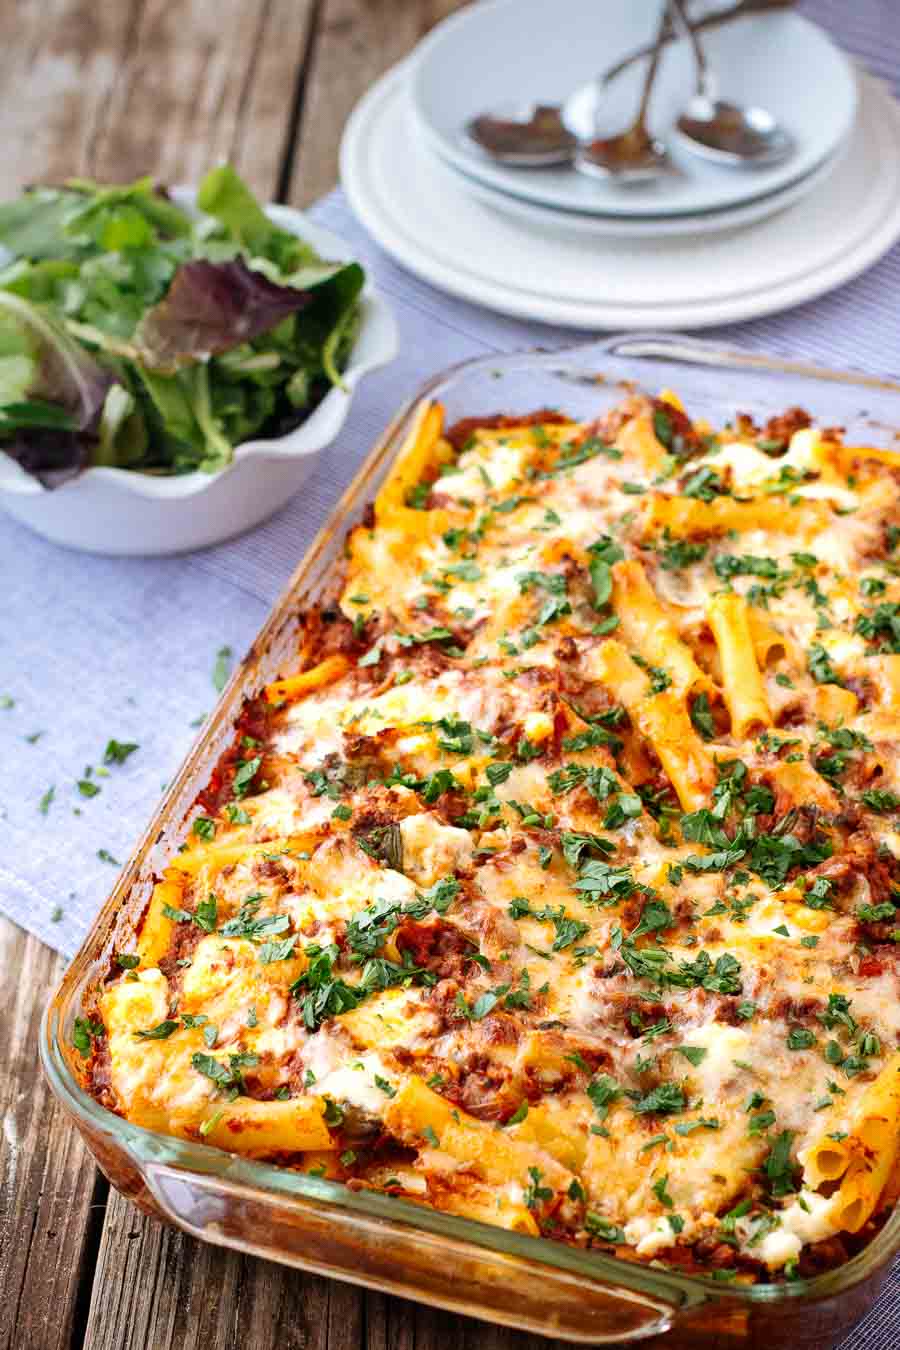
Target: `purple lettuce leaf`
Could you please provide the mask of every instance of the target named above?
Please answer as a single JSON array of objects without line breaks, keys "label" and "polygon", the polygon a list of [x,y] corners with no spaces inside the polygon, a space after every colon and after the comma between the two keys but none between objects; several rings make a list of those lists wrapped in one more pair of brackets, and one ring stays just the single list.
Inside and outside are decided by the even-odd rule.
[{"label": "purple lettuce leaf", "polygon": [[184,365],[218,355],[271,330],[286,317],[308,306],[314,297],[310,292],[276,284],[238,258],[222,262],[196,260],[180,264],[166,296],[144,315],[132,339],[140,360],[149,370],[171,373]]},{"label": "purple lettuce leaf", "polygon": [[104,403],[116,377],[70,337],[45,310],[16,295],[0,292],[0,323],[7,352],[15,350],[15,380],[0,381],[0,447],[46,487],[54,487],[79,473],[90,463],[92,451],[97,442]]}]

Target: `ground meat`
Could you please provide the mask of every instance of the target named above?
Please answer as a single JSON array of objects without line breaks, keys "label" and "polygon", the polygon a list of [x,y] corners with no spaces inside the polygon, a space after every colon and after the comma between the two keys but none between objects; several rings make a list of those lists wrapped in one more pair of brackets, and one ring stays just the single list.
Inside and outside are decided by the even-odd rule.
[{"label": "ground meat", "polygon": [[740,1026],[745,1023],[738,1010],[741,1000],[735,997],[722,996],[716,1009],[714,1021],[732,1026]]},{"label": "ground meat", "polygon": [[460,991],[459,983],[454,979],[443,979],[426,992],[426,998],[438,1020],[437,1035],[458,1026],[461,1020],[461,1015],[455,1004],[456,996]]},{"label": "ground meat", "polygon": [[[404,655],[404,665],[413,669],[416,675],[424,679],[435,678],[452,666],[452,660],[443,649],[442,644],[431,642],[422,644],[415,648],[408,649]],[[457,631],[453,635],[453,644],[465,648],[468,638]]]},{"label": "ground meat", "polygon": [[890,946],[878,955],[868,954],[860,958],[857,969],[859,975],[866,978],[876,978],[884,974],[885,970],[893,966],[900,966],[900,950],[892,941]]},{"label": "ground meat", "polygon": [[821,876],[831,881],[839,894],[846,893],[854,886],[857,876],[863,875],[869,886],[872,904],[876,905],[891,898],[894,888],[894,877],[897,870],[896,862],[881,857],[875,841],[867,831],[857,831],[848,837],[839,856],[830,858],[810,870],[806,877]]},{"label": "ground meat", "polygon": [[310,664],[318,664],[327,656],[339,653],[351,654],[363,651],[367,644],[365,635],[356,633],[353,623],[335,606],[327,606],[320,609],[312,610],[305,618],[304,648],[314,654]]},{"label": "ground meat", "polygon": [[883,767],[876,754],[864,754],[851,757],[841,777],[841,781],[845,791],[849,789],[861,792],[876,784],[877,780],[883,776]]},{"label": "ground meat", "polygon": [[804,1277],[809,1277],[840,1266],[849,1259],[849,1254],[841,1237],[836,1236],[805,1246],[798,1259],[798,1273]]},{"label": "ground meat", "polygon": [[863,813],[856,804],[849,802],[842,802],[840,811],[833,819],[833,823],[837,828],[851,832],[864,825]]},{"label": "ground meat", "polygon": [[625,995],[619,1004],[626,1033],[633,1038],[641,1038],[646,1028],[666,1019],[667,1011],[664,1004],[650,1002],[637,996]]},{"label": "ground meat", "polygon": [[772,789],[776,795],[773,812],[761,814],[756,817],[756,830],[758,836],[770,834],[788,815],[792,816],[788,832],[801,843],[809,843],[815,835],[819,827],[820,812],[817,806],[804,806],[794,809],[793,798],[764,772],[761,777]]},{"label": "ground meat", "polygon": [[500,429],[525,425],[557,425],[565,423],[569,420],[557,411],[546,409],[540,409],[532,413],[516,415],[488,415],[461,419],[445,430],[444,435],[457,452],[461,451],[472,435],[480,429]]},{"label": "ground meat", "polygon": [[238,718],[233,742],[223,755],[213,772],[207,785],[197,796],[196,803],[202,811],[213,815],[219,812],[224,803],[232,799],[232,783],[239,761],[245,760],[253,754],[243,743],[245,736],[260,742],[267,740],[270,708],[261,697],[245,700]]},{"label": "ground meat", "polygon": [[367,736],[344,731],[343,736],[343,751],[345,760],[351,765],[350,770],[345,775],[345,781],[351,786],[361,786],[372,780],[386,776],[390,769],[382,759],[382,749],[394,739],[392,728],[375,736]]},{"label": "ground meat", "polygon": [[890,943],[894,949],[894,934],[900,924],[900,910],[896,910],[896,918],[883,921],[861,921],[858,926],[861,941],[867,943]]},{"label": "ground meat", "polygon": [[448,493],[432,490],[428,495],[425,505],[425,510],[443,510],[452,509],[458,507],[458,503],[454,497]]},{"label": "ground meat", "polygon": [[630,395],[585,426],[582,439],[597,438],[609,444],[613,444],[625,425],[634,418],[646,413],[651,404],[644,395]]},{"label": "ground meat", "polygon": [[733,419],[733,424],[735,433],[739,438],[744,439],[755,440],[759,434],[759,430],[751,414],[743,412],[738,412]]},{"label": "ground meat", "polygon": [[431,808],[435,815],[448,824],[453,825],[462,817],[466,815],[469,808],[469,801],[464,792],[455,791],[451,790],[443,793],[437,802],[433,804]]},{"label": "ground meat", "polygon": [[[361,810],[354,820],[354,833],[365,834],[370,831],[383,828],[397,822],[393,800],[387,795],[386,790],[380,786],[371,790],[365,808]],[[385,795],[386,800],[378,800]]]},{"label": "ground meat", "polygon": [[663,400],[653,398],[652,403],[653,412],[665,418],[671,428],[672,433],[671,442],[665,446],[681,459],[687,459],[701,452],[704,448],[701,438],[687,414],[680,409]]},{"label": "ground meat", "polygon": [[868,677],[851,675],[845,677],[843,681],[845,687],[856,695],[863,709],[868,708],[876,697],[877,692],[873,683]]},{"label": "ground meat", "polygon": [[795,701],[785,705],[775,714],[775,726],[780,729],[787,729],[804,724],[808,716],[803,699],[799,696]]},{"label": "ground meat", "polygon": [[785,1020],[797,1025],[814,1026],[817,1022],[818,1015],[822,1010],[824,1005],[821,999],[814,997],[795,999],[789,996],[780,996],[772,1003],[771,1014],[773,1018]]},{"label": "ground meat", "polygon": [[531,666],[520,672],[516,678],[516,683],[523,687],[539,688],[556,682],[556,671],[540,666]]},{"label": "ground meat", "polygon": [[259,881],[271,881],[283,885],[289,884],[291,877],[283,862],[277,858],[271,858],[259,857],[254,860],[252,868],[254,878]]},{"label": "ground meat", "polygon": [[395,941],[399,951],[409,951],[416,965],[426,966],[442,980],[461,980],[466,969],[472,967],[471,956],[475,949],[470,941],[454,926],[439,919],[421,921],[405,918],[395,933]]},{"label": "ground meat", "polygon": [[104,1037],[96,1042],[90,1065],[90,1088],[101,1104],[111,1110],[117,1110],[117,1102],[112,1088],[110,1055],[107,1039]]},{"label": "ground meat", "polygon": [[169,982],[170,992],[174,993],[180,986],[183,967],[178,965],[178,961],[189,959],[204,934],[197,924],[191,923],[180,923],[175,926],[169,950],[158,962],[158,967]]},{"label": "ground meat", "polygon": [[795,432],[810,426],[812,421],[810,415],[799,407],[795,406],[787,409],[781,414],[770,418],[765,425],[761,439],[780,442],[786,447]]},{"label": "ground meat", "polygon": [[519,1104],[517,1094],[509,1082],[506,1074],[495,1067],[489,1067],[482,1071],[467,1069],[457,1085],[445,1094],[456,1105],[474,1117],[484,1120],[506,1120],[513,1115]]}]

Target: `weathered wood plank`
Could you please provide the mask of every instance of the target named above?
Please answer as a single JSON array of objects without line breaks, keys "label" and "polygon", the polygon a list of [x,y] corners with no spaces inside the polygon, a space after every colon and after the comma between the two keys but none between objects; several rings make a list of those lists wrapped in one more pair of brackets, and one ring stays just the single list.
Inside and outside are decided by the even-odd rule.
[{"label": "weathered wood plank", "polygon": [[57,0],[50,4],[34,1],[18,5],[7,4],[7,27],[16,33],[15,41],[5,42],[0,64],[5,99],[0,114],[4,151],[0,165],[0,198],[14,195],[26,182],[59,180],[74,174],[118,182],[150,172],[166,182],[193,181],[215,161],[229,157],[260,194],[274,196],[288,147],[296,85],[306,54],[318,0],[125,0],[100,6],[90,0]]},{"label": "weathered wood plank", "polygon": [[0,1023],[3,1027],[4,1063],[0,1076],[0,1111],[3,1127],[0,1144],[0,1350],[68,1350],[82,1275],[89,1264],[107,1190],[78,1136],[55,1106],[37,1060],[38,1031],[44,1005],[63,968],[62,960],[36,940],[0,916]]},{"label": "weathered wood plank", "polygon": [[317,37],[304,85],[302,128],[290,173],[286,177],[287,201],[304,207],[336,185],[340,137],[347,118],[356,102],[383,72],[407,55],[418,41],[437,22],[464,5],[462,0],[324,0],[319,20]]},{"label": "weathered wood plank", "polygon": [[143,1215],[115,1193],[110,1197],[84,1341],[85,1350],[257,1350],[357,1350],[362,1343],[363,1293],[349,1286],[311,1276],[199,1242]]},{"label": "weathered wood plank", "polygon": [[99,176],[115,181],[151,169],[165,181],[193,181],[216,160],[230,157],[259,193],[272,196],[277,185],[296,82],[306,51],[315,0],[146,0],[138,9],[132,41],[121,65],[106,114],[91,147],[92,170]]},{"label": "weathered wood plank", "polygon": [[493,1326],[475,1319],[444,1312],[403,1299],[371,1293],[366,1294],[366,1338],[363,1350],[575,1350],[571,1343],[531,1335],[500,1326]]}]

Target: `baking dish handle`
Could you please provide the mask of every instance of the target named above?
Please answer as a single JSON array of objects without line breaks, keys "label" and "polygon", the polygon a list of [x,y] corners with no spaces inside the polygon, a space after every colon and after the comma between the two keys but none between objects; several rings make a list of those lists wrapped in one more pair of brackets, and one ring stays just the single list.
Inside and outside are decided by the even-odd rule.
[{"label": "baking dish handle", "polygon": [[692,365],[775,373],[849,384],[858,387],[900,392],[900,382],[858,372],[850,371],[739,349],[723,347],[714,341],[672,332],[647,331],[613,335],[592,345],[598,353],[629,359],[661,360]]}]

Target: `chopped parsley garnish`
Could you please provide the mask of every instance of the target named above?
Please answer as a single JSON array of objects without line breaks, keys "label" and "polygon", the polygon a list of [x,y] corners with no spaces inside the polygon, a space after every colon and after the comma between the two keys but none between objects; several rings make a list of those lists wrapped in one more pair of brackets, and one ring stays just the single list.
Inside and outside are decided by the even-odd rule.
[{"label": "chopped parsley garnish", "polygon": [[532,1210],[539,1208],[542,1203],[553,1199],[554,1191],[550,1188],[541,1184],[543,1174],[536,1166],[528,1167],[529,1184],[524,1189],[524,1201],[526,1206]]},{"label": "chopped parsley garnish", "polygon": [[719,477],[712,468],[705,466],[695,472],[685,483],[681,491],[681,495],[710,503],[717,495],[730,495]]},{"label": "chopped parsley garnish", "polygon": [[218,650],[212,674],[212,682],[217,692],[221,693],[227,682],[230,671],[233,654],[231,647],[226,645]]},{"label": "chopped parsley garnish", "polygon": [[637,1114],[646,1114],[663,1115],[679,1113],[686,1108],[686,1100],[682,1086],[666,1080],[632,1103],[632,1110]]},{"label": "chopped parsley garnish", "polygon": [[157,1040],[168,1039],[178,1027],[178,1021],[168,1019],[163,1021],[155,1026],[148,1029],[135,1031],[134,1035],[137,1039],[144,1040]]},{"label": "chopped parsley garnish", "polygon": [[260,964],[267,965],[290,959],[294,953],[295,936],[291,935],[279,941],[270,940],[261,944],[257,953]]},{"label": "chopped parsley garnish", "polygon": [[885,653],[900,653],[900,602],[882,602],[866,614],[858,615],[853,631],[874,643],[877,651]]},{"label": "chopped parsley garnish", "polygon": [[263,897],[253,894],[244,900],[236,917],[226,922],[219,930],[222,936],[244,938],[254,941],[269,939],[282,933],[290,927],[290,917],[286,914],[274,914],[261,917],[255,917]]},{"label": "chopped parsley garnish", "polygon": [[129,756],[139,748],[138,743],[120,742],[114,739],[110,739],[105,748],[103,758],[105,764],[124,764]]},{"label": "chopped parsley garnish", "polygon": [[716,730],[711,711],[708,695],[704,692],[697,695],[690,704],[689,712],[691,721],[694,727],[704,740],[711,740],[715,738]]},{"label": "chopped parsley garnish", "polygon": [[807,667],[812,678],[818,683],[824,683],[841,684],[842,682],[836,670],[828,653],[820,643],[814,643],[810,646],[807,658]]},{"label": "chopped parsley garnish", "polygon": [[721,580],[728,581],[736,576],[749,575],[774,580],[778,575],[778,565],[774,559],[749,555],[723,554],[716,558],[713,564],[714,571]]},{"label": "chopped parsley garnish", "polygon": [[774,1197],[779,1198],[794,1192],[793,1175],[793,1167],[790,1156],[794,1135],[791,1131],[785,1130],[778,1134],[773,1143],[770,1152],[763,1165],[771,1192]]},{"label": "chopped parsley garnish", "polygon": [[668,1175],[666,1174],[656,1180],[652,1185],[651,1189],[653,1193],[662,1205],[666,1208],[674,1208],[674,1202],[667,1190],[668,1179]]},{"label": "chopped parsley garnish", "polygon": [[259,1056],[251,1052],[240,1052],[229,1055],[227,1065],[209,1054],[200,1051],[192,1053],[191,1062],[193,1067],[212,1081],[217,1088],[228,1091],[234,1095],[240,1094],[244,1090],[243,1069],[255,1066],[259,1063]]},{"label": "chopped parsley garnish", "polygon": [[704,559],[708,551],[708,544],[691,542],[686,540],[672,540],[666,531],[664,543],[659,552],[660,565],[664,570],[673,571],[679,571]]},{"label": "chopped parsley garnish", "polygon": [[74,1021],[72,1042],[75,1048],[84,1059],[90,1057],[93,1047],[93,1040],[103,1036],[104,1032],[103,1022],[88,1018],[76,1017]]},{"label": "chopped parsley garnish", "polygon": [[625,1242],[625,1235],[623,1229],[604,1217],[589,1210],[585,1215],[584,1224],[586,1230],[591,1237],[595,1237],[612,1244],[621,1244]]},{"label": "chopped parsley garnish", "polygon": [[232,792],[234,797],[238,799],[243,798],[249,790],[260,768],[262,761],[261,756],[256,756],[250,759],[240,762],[232,782]]}]

